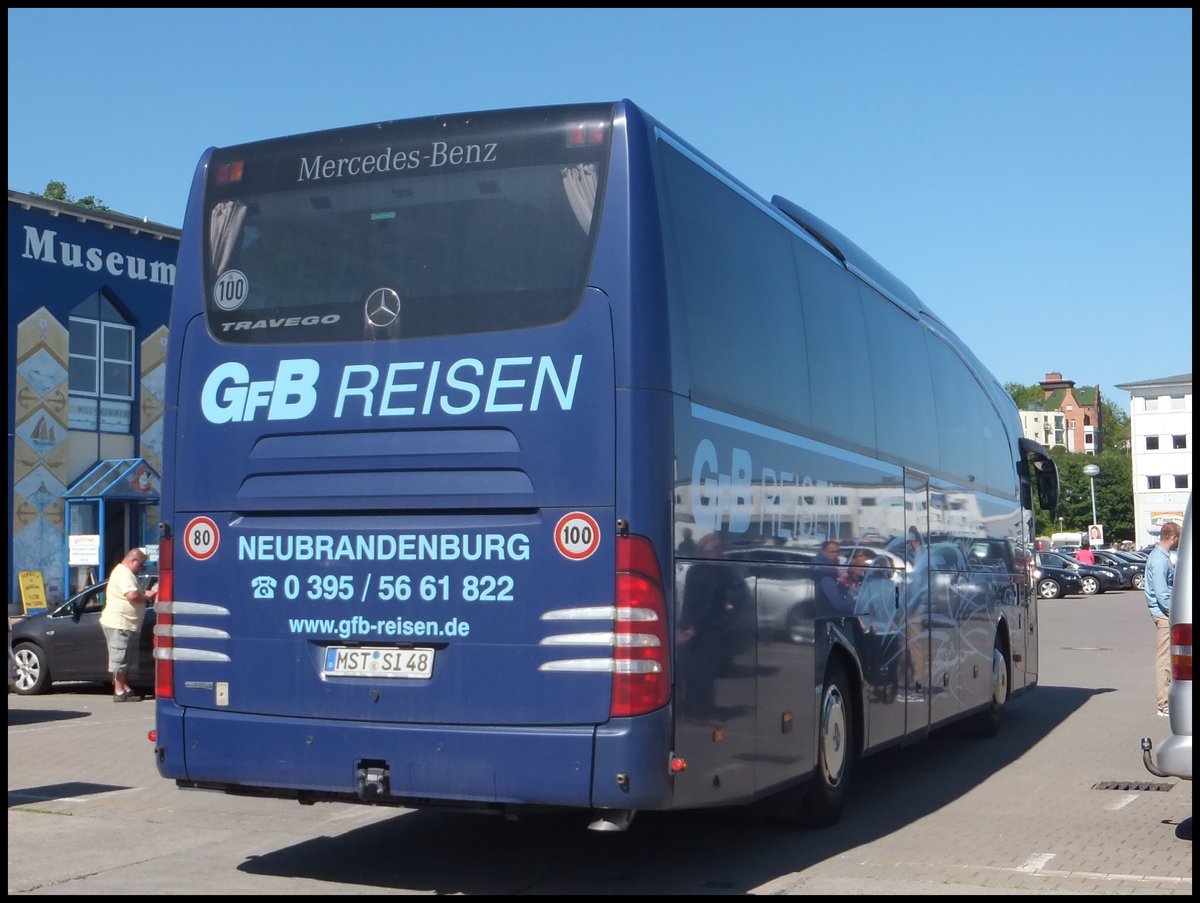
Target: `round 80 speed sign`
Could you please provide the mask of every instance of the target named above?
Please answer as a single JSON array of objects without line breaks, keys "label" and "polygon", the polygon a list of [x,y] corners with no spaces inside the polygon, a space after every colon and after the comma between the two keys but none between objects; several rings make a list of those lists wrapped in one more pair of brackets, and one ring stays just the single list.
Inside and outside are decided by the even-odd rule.
[{"label": "round 80 speed sign", "polygon": [[576,511],[564,515],[558,522],[555,529],[555,543],[560,554],[571,560],[583,560],[595,553],[600,544],[601,533],[598,523],[592,516],[584,512]]},{"label": "round 80 speed sign", "polygon": [[184,534],[183,540],[185,549],[192,558],[201,561],[208,559],[216,552],[220,542],[219,531],[216,524],[210,517],[198,516],[189,521]]}]

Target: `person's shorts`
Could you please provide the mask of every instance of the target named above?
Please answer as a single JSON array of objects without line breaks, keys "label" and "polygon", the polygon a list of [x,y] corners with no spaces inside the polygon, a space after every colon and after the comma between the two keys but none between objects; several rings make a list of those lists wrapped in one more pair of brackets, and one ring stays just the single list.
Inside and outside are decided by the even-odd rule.
[{"label": "person's shorts", "polygon": [[126,630],[104,626],[103,630],[108,648],[108,663],[109,671],[114,674],[131,672],[137,668],[139,658],[138,631]]}]

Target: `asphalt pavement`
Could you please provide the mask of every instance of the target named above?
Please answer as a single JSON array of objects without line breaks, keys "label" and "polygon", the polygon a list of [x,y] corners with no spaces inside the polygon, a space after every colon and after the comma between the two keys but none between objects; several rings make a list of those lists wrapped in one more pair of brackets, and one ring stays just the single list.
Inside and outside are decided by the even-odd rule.
[{"label": "asphalt pavement", "polygon": [[157,775],[147,734],[153,727],[154,701],[113,705],[109,688],[67,684],[39,697],[9,696],[8,765],[8,889],[10,894],[635,894],[1192,894],[1191,782],[1156,778],[1143,769],[1139,741],[1144,735],[1161,744],[1168,723],[1155,715],[1152,676],[1154,631],[1140,592],[1124,591],[1040,603],[1041,686],[1008,707],[1000,736],[984,742],[942,730],[925,743],[886,752],[865,761],[844,819],[825,831],[796,830],[742,811],[641,813],[624,835],[587,832],[581,818],[558,816],[512,822],[478,815],[252,799],[181,789]]}]

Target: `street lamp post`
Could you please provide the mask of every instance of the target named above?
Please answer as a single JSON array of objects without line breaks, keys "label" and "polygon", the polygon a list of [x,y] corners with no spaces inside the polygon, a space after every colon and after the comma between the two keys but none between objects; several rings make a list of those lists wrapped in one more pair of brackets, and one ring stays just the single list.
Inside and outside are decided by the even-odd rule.
[{"label": "street lamp post", "polygon": [[1090,478],[1091,501],[1092,513],[1092,524],[1098,523],[1097,519],[1095,489],[1095,478],[1100,474],[1100,468],[1094,464],[1088,464],[1082,468],[1082,473]]}]

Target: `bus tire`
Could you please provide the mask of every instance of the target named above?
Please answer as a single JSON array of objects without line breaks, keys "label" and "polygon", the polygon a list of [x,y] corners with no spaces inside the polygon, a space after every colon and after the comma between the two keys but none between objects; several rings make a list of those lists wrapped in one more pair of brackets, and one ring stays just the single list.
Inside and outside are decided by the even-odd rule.
[{"label": "bus tire", "polygon": [[1010,679],[1010,667],[1008,651],[1003,635],[998,633],[994,645],[992,661],[991,692],[988,706],[972,718],[972,726],[976,735],[982,738],[991,738],[998,734],[1001,724],[1001,712],[1009,697]]},{"label": "bus tire", "polygon": [[818,715],[817,754],[815,772],[806,787],[803,818],[810,826],[820,828],[832,825],[840,818],[852,777],[855,755],[855,717],[853,689],[842,663],[835,661],[830,664],[821,694]]}]

